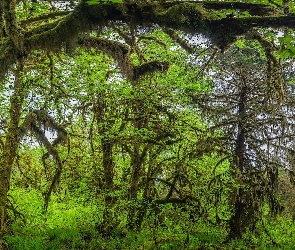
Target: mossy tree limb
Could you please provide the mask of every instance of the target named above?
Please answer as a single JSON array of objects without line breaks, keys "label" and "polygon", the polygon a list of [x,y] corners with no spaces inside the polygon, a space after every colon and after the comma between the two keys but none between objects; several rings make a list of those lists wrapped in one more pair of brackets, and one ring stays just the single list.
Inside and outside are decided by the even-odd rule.
[{"label": "mossy tree limb", "polygon": [[14,0],[3,0],[2,3],[2,8],[3,12],[2,16],[3,16],[4,29],[6,34],[13,42],[15,46],[18,51],[23,51],[24,39],[24,34],[23,30],[19,27],[17,22],[16,19],[16,1]]},{"label": "mossy tree limb", "polygon": [[269,99],[272,99],[273,102],[278,102],[276,103],[282,104],[284,100],[284,95],[285,89],[283,77],[282,68],[278,59],[275,57],[274,52],[277,51],[274,44],[271,42],[262,37],[258,32],[250,32],[249,36],[253,39],[255,39],[260,43],[264,50],[267,58],[267,76],[266,83],[268,88],[267,89],[267,94]]},{"label": "mossy tree limb", "polygon": [[[25,57],[34,50],[40,49],[50,51],[58,51],[67,43],[74,40],[83,32],[91,30],[96,25],[104,27],[110,25],[110,21],[123,22],[134,25],[151,26],[156,24],[161,27],[182,30],[188,33],[200,33],[210,38],[213,44],[224,50],[240,36],[243,35],[253,28],[257,27],[268,27],[277,28],[284,27],[295,28],[295,16],[291,15],[283,15],[279,16],[271,15],[271,7],[264,5],[257,5],[269,16],[252,16],[245,18],[238,17],[233,19],[223,18],[214,20],[210,17],[208,9],[224,8],[219,3],[205,2],[200,3],[190,2],[182,2],[176,1],[160,3],[156,2],[141,4],[132,3],[123,5],[119,3],[105,2],[103,4],[89,5],[84,2],[76,6],[72,13],[60,18],[45,25],[42,24],[28,31],[24,32],[20,30],[13,13],[13,5],[11,0],[7,0],[2,3],[3,9],[3,19],[5,23],[8,35],[12,42],[4,44],[3,41],[0,49],[0,64],[9,66],[16,62],[18,58]],[[232,3],[232,9],[236,8],[248,10],[255,6],[244,3]],[[8,71],[6,66],[0,72],[2,77]],[[9,52],[9,60],[4,54],[8,55],[7,49]],[[48,19],[52,18],[49,14]]]},{"label": "mossy tree limb", "polygon": [[[37,110],[29,113],[25,118],[22,124],[20,126],[20,120],[22,108],[22,104],[25,96],[19,78],[15,84],[15,91],[11,98],[10,119],[8,126],[7,134],[4,142],[2,156],[0,162],[0,239],[7,231],[6,218],[7,218],[6,214],[7,194],[10,187],[10,177],[13,164],[16,157],[18,148],[22,139],[29,131],[33,132],[35,136],[45,147],[49,155],[52,155],[58,166],[53,177],[52,182],[49,188],[45,193],[45,209],[47,208],[50,196],[54,187],[59,180],[62,169],[62,162],[55,147],[59,143],[68,141],[66,131],[55,122],[53,118],[48,115],[45,110]],[[41,130],[40,126],[50,128],[58,132],[57,138],[51,143],[47,139],[44,132]]]},{"label": "mossy tree limb", "polygon": [[[10,188],[10,179],[12,167],[16,156],[20,141],[22,139],[21,135],[21,131],[19,127],[19,124],[21,116],[22,105],[25,95],[25,93],[20,75],[15,75],[14,88],[14,92],[10,99],[10,111],[9,109],[10,117],[10,121],[8,122],[8,126],[6,135],[3,147],[2,155],[0,161],[0,238],[7,232],[7,228],[6,221],[7,217],[6,213],[7,197],[8,192]],[[22,66],[21,64],[19,70],[22,71]]]},{"label": "mossy tree limb", "polygon": [[[69,142],[66,130],[57,123],[54,118],[49,115],[46,110],[34,110],[27,115],[26,118],[21,127],[22,135],[27,134],[28,130],[32,132],[38,141],[43,144],[47,151],[42,157],[43,163],[51,155],[57,166],[50,185],[46,192],[44,193],[45,201],[44,206],[45,210],[47,210],[51,194],[57,184],[60,180],[60,178],[62,171],[63,164],[58,152],[56,146],[62,143],[62,144],[69,143]],[[57,131],[57,137],[51,143],[47,138],[44,131],[45,130]]]},{"label": "mossy tree limb", "polygon": [[81,44],[87,47],[93,47],[104,52],[113,58],[114,58],[122,72],[127,78],[133,81],[136,81],[150,73],[157,71],[164,72],[168,70],[169,64],[168,62],[153,61],[147,62],[137,66],[135,66],[131,57],[131,47],[128,46],[119,42],[97,37],[87,37],[89,38],[80,39],[80,44]]}]

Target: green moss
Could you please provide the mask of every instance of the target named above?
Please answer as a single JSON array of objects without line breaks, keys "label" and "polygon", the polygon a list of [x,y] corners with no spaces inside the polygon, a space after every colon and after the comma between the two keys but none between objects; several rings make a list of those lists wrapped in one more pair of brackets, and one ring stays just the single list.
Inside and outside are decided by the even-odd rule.
[{"label": "green moss", "polygon": [[10,66],[11,65],[16,62],[17,58],[17,54],[18,52],[15,47],[11,39],[5,39],[3,43],[0,47],[0,66],[1,64],[0,73],[0,80],[4,79],[5,75],[6,75],[8,70]]}]

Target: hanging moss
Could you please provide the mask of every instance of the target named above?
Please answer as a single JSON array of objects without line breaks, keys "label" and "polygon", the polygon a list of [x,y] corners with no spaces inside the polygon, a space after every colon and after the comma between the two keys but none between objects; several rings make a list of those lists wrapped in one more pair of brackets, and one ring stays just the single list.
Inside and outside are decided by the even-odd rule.
[{"label": "hanging moss", "polygon": [[[11,40],[2,39],[0,47],[0,63],[2,67],[0,71],[0,77],[2,77],[9,67],[19,59],[25,57],[33,50],[39,49],[51,51],[58,51],[64,46],[68,44],[74,44],[79,34],[91,30],[95,25],[104,26],[110,26],[109,21],[119,21],[127,23],[135,28],[136,25],[153,26],[156,24],[165,28],[171,28],[181,30],[190,33],[199,33],[205,35],[220,49],[225,50],[240,36],[245,34],[254,27],[274,27],[272,28],[284,27],[295,28],[295,17],[292,13],[284,16],[276,16],[273,8],[262,4],[230,3],[213,2],[211,1],[199,3],[192,1],[142,2],[122,3],[102,2],[104,4],[88,5],[86,0],[77,5],[72,13],[55,20],[55,15],[48,15],[48,24],[38,26],[28,31],[23,31],[19,29],[10,9],[14,5],[9,5],[10,1],[6,0],[2,6],[3,16],[7,21],[12,16],[12,22],[6,27],[7,33]],[[210,14],[210,10],[215,9],[219,10],[230,7],[229,4],[233,10],[238,9],[247,11],[253,15],[261,15],[260,17],[254,17],[211,20]],[[122,71],[130,75],[130,63],[127,62],[127,69]],[[120,69],[124,68],[122,59],[121,64]],[[27,27],[30,27],[30,23],[26,22]],[[35,22],[33,18],[30,22]],[[263,15],[272,15],[264,17]]]},{"label": "hanging moss", "polygon": [[[48,114],[46,110],[34,110],[27,115],[20,129],[21,133],[19,134],[21,139],[29,130],[35,135],[36,139],[42,143],[45,147],[47,151],[42,157],[43,163],[50,156],[52,156],[57,165],[54,176],[53,175],[52,181],[48,189],[44,194],[45,200],[44,208],[47,209],[50,197],[53,190],[59,181],[62,170],[63,164],[61,160],[57,150],[56,151],[56,146],[62,143],[64,144],[69,142],[68,136],[66,130],[61,126]],[[45,135],[44,128],[52,130],[57,132],[57,137],[51,144]]]},{"label": "hanging moss", "polygon": [[212,1],[208,2],[205,2],[201,5],[206,9],[215,10],[226,10],[230,9],[242,11],[248,11],[250,15],[257,16],[263,16],[274,15],[272,14],[276,11],[273,7],[266,5],[262,4],[239,2],[225,2]]},{"label": "hanging moss", "polygon": [[267,91],[266,95],[269,102],[270,103],[282,104],[284,100],[285,90],[284,82],[280,63],[277,59],[273,54],[276,49],[274,44],[265,39],[257,32],[250,32],[247,37],[252,39],[256,39],[262,46],[265,52],[265,53],[267,60],[267,80],[266,78]]},{"label": "hanging moss", "polygon": [[156,71],[162,72],[166,72],[167,71],[169,67],[169,63],[168,62],[152,61],[143,64],[139,66],[134,67],[133,72],[132,80],[138,80],[148,74],[154,73]]},{"label": "hanging moss", "polygon": [[30,31],[31,35],[27,40],[27,46],[29,49],[36,48],[41,49],[60,50],[62,45],[71,40],[77,39],[79,33],[83,31],[88,28],[88,24],[87,20],[82,17],[79,13],[74,12],[74,13],[68,15],[64,18],[53,23],[51,23],[42,27],[38,27],[37,29]]},{"label": "hanging moss", "polygon": [[11,39],[5,39],[5,41],[0,47],[0,66],[1,64],[0,71],[0,80],[4,77],[8,70],[11,65],[17,60],[18,56],[18,52],[13,43]]},{"label": "hanging moss", "polygon": [[116,60],[121,71],[129,80],[137,81],[140,78],[148,74],[150,74],[156,71],[164,72],[168,70],[169,64],[168,62],[153,61],[144,63],[143,65],[135,66],[131,57],[131,48],[128,46],[119,42],[95,37],[89,37],[87,38],[82,38],[79,40],[79,44],[85,46],[89,48],[94,47],[104,52],[109,55]]}]

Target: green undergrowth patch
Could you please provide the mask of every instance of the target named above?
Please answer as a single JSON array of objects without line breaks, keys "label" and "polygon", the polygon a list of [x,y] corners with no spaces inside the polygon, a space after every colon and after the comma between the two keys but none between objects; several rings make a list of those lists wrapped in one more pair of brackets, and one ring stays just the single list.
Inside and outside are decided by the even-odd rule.
[{"label": "green undergrowth patch", "polygon": [[84,204],[78,200],[73,198],[63,201],[57,196],[53,195],[46,213],[43,207],[44,201],[41,192],[34,190],[22,189],[16,188],[11,191],[11,197],[13,197],[13,203],[18,204],[15,208],[23,214],[25,218],[25,221],[18,219],[11,225],[11,232],[7,235],[5,239],[11,249],[19,250],[40,249],[83,249],[90,240],[94,232],[95,225],[101,220],[101,213],[99,205],[89,204]]},{"label": "green undergrowth patch", "polygon": [[78,199],[74,197],[68,197],[61,199],[59,196],[53,195],[47,213],[43,208],[44,201],[41,192],[31,189],[14,188],[10,193],[17,210],[22,212],[26,219],[25,222],[19,218],[11,224],[11,229],[10,234],[6,235],[5,240],[11,250],[52,250],[75,249],[158,249],[236,249],[244,250],[251,249],[259,249],[263,250],[276,249],[295,249],[295,225],[292,219],[284,217],[264,219],[264,223],[255,230],[246,234],[242,240],[238,240],[225,244],[224,241],[226,237],[226,227],[218,226],[210,224],[206,221],[200,220],[193,223],[185,220],[181,223],[169,219],[162,225],[156,225],[151,218],[147,218],[144,224],[141,232],[133,232],[129,231],[121,224],[106,236],[101,235],[97,226],[102,220],[102,216],[103,206],[97,201],[84,203],[83,199]]}]

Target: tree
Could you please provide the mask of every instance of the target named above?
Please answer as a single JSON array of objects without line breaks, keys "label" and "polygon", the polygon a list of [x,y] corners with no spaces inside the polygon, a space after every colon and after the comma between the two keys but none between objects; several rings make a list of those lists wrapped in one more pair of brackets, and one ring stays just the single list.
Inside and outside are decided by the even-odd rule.
[{"label": "tree", "polygon": [[[69,53],[76,47],[94,48],[107,54],[115,60],[123,75],[134,84],[148,75],[155,72],[166,72],[170,64],[165,60],[142,60],[134,59],[134,55],[139,54],[136,45],[137,37],[142,29],[151,29],[156,24],[166,30],[169,35],[188,51],[194,51],[189,44],[172,29],[180,30],[188,34],[200,33],[210,38],[213,45],[224,51],[241,36],[246,34],[254,28],[293,28],[295,18],[293,14],[294,5],[285,0],[282,6],[275,1],[269,1],[269,5],[234,2],[189,2],[173,1],[163,2],[103,1],[82,1],[78,3],[69,2],[69,7],[62,6],[58,1],[44,2],[3,0],[0,9],[1,16],[0,49],[1,79],[5,79],[15,67],[14,91],[11,98],[10,111],[7,130],[3,146],[0,170],[0,234],[6,231],[5,218],[5,210],[11,170],[16,151],[23,136],[29,129],[46,145],[48,151],[54,158],[59,166],[51,186],[48,191],[48,196],[60,174],[62,164],[57,152],[54,148],[58,142],[66,141],[66,134],[63,128],[45,111],[28,112],[26,116],[22,117],[21,110],[27,91],[24,84],[22,71],[30,62],[36,53],[65,51]],[[41,119],[45,123],[40,127],[48,125],[59,132],[58,140],[52,144],[47,141],[37,124]],[[124,39],[124,43],[110,39],[105,35],[104,30],[115,31],[119,38]],[[112,166],[111,158],[106,154],[111,151],[110,142],[105,141],[104,146],[106,155],[105,162]],[[287,44],[281,51],[281,56],[293,56],[292,47]],[[130,27],[131,39],[122,32],[126,26]],[[231,9],[236,15],[226,15],[224,9]],[[291,43],[293,38],[289,36],[284,42]],[[244,12],[238,15],[237,9]],[[43,61],[42,56],[37,61]],[[52,91],[47,95],[53,95]],[[55,100],[59,98],[54,95]],[[30,13],[31,18],[27,18]],[[54,87],[59,88],[58,84]]]},{"label": "tree", "polygon": [[[1,190],[0,210],[1,218],[0,230],[1,235],[7,231],[6,224],[6,210],[7,194],[10,187],[11,170],[15,159],[17,155],[17,151],[22,140],[27,133],[30,132],[40,141],[44,144],[48,152],[45,157],[51,155],[58,165],[50,187],[46,192],[47,202],[52,191],[61,174],[62,167],[62,163],[57,150],[54,148],[59,144],[67,141],[67,133],[45,110],[33,110],[24,116],[23,111],[24,102],[27,97],[29,89],[28,86],[28,80],[25,74],[28,73],[23,71],[23,65],[21,64],[10,74],[14,74],[12,78],[7,81],[12,86],[13,92],[10,98],[9,118],[11,119],[7,123],[7,127],[5,136],[5,140],[3,144],[0,163],[1,167]],[[48,140],[42,130],[42,127],[50,128],[58,133],[58,137],[51,144]]]},{"label": "tree", "polygon": [[229,223],[230,231],[227,239],[241,238],[248,228],[254,230],[258,222],[260,222],[263,214],[263,207],[267,201],[272,214],[278,214],[282,209],[277,197],[279,178],[279,173],[287,170],[291,170],[292,160],[289,155],[294,145],[294,101],[290,87],[285,86],[288,78],[283,79],[280,71],[284,69],[275,58],[270,50],[274,46],[256,32],[253,36],[257,39],[256,43],[248,40],[241,40],[238,46],[234,46],[222,55],[215,58],[216,69],[210,72],[213,77],[212,93],[194,97],[201,111],[211,124],[211,129],[221,130],[227,145],[226,149],[231,160],[231,169],[233,178],[240,186],[231,194],[232,198],[233,214]]}]

